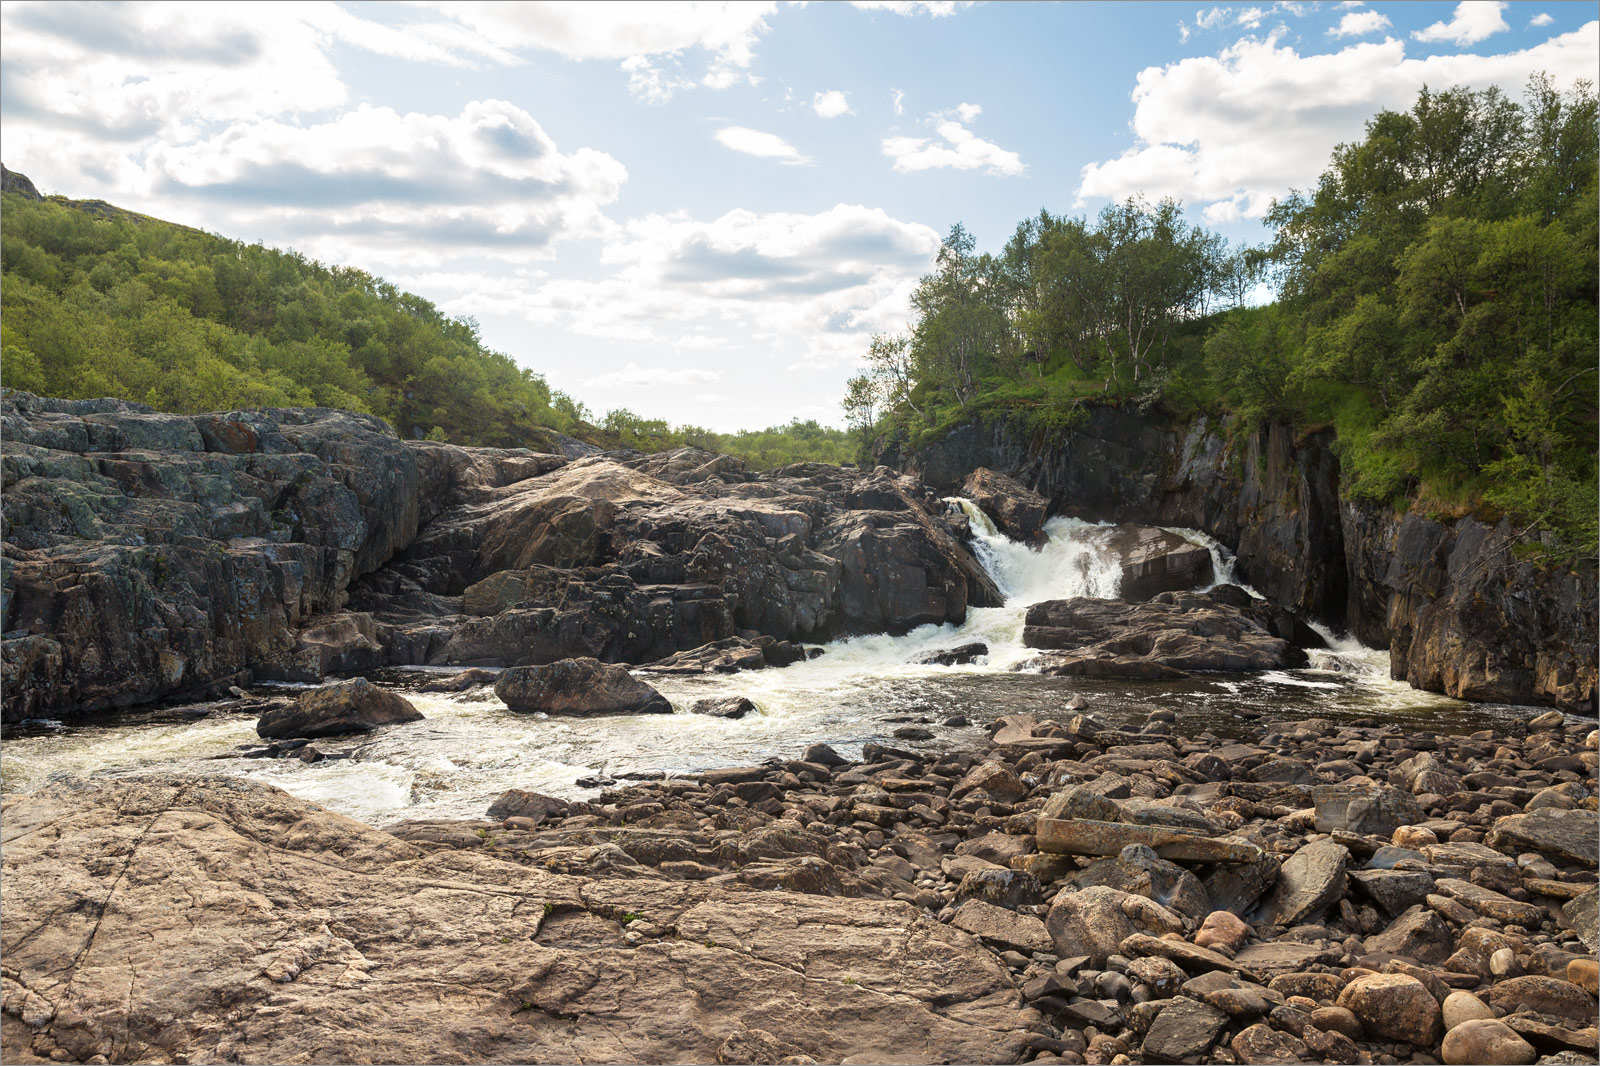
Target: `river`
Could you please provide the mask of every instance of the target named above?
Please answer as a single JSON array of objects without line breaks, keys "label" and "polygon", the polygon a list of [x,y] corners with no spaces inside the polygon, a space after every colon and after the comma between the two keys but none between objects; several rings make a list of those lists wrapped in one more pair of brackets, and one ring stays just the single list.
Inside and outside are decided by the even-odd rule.
[{"label": "river", "polygon": [[[427,719],[360,738],[317,742],[323,750],[349,752],[345,760],[239,759],[237,748],[256,742],[254,714],[145,712],[117,714],[74,723],[34,722],[9,731],[0,753],[0,782],[7,791],[29,791],[59,775],[150,772],[229,773],[264,781],[334,810],[380,825],[406,818],[478,818],[497,794],[512,786],[575,798],[595,792],[576,783],[580,777],[658,772],[676,774],[797,754],[808,744],[825,740],[850,757],[871,740],[909,748],[962,747],[983,741],[983,724],[1008,713],[1066,718],[1068,699],[1081,695],[1089,712],[1106,723],[1141,723],[1157,707],[1175,711],[1181,733],[1226,736],[1245,722],[1266,717],[1358,719],[1460,731],[1518,726],[1528,709],[1472,704],[1412,689],[1389,678],[1389,655],[1322,630],[1330,649],[1311,652],[1310,668],[1249,675],[1200,675],[1178,683],[1047,677],[1011,669],[1035,654],[1020,642],[1026,608],[1042,600],[1075,596],[1115,597],[1120,563],[1107,543],[1113,527],[1060,517],[1049,520],[1046,541],[1038,550],[1010,540],[970,501],[952,500],[973,522],[976,554],[1008,599],[1003,607],[971,609],[963,625],[925,626],[902,636],[865,636],[827,644],[819,657],[786,668],[707,677],[644,676],[674,703],[674,715],[561,718],[511,713],[488,690],[450,695],[415,692],[415,684],[446,669],[394,671],[376,679],[401,688]],[[686,712],[697,699],[736,695],[750,698],[759,710],[736,722]],[[978,641],[988,644],[989,656],[969,666],[912,665],[919,654]],[[1217,574],[1228,580],[1233,560],[1212,538],[1190,530],[1172,530],[1212,551]],[[910,722],[924,724],[935,736],[922,742],[893,739],[892,731]],[[941,724],[962,715],[968,725]]]}]

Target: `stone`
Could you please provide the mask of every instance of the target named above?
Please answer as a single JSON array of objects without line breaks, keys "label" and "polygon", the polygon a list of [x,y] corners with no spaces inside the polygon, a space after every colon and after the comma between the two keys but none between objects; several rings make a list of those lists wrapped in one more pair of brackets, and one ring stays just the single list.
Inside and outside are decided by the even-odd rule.
[{"label": "stone", "polygon": [[950,798],[954,800],[969,792],[981,789],[994,799],[1008,803],[1015,803],[1027,795],[1028,787],[1021,782],[1010,768],[998,762],[986,762],[974,767],[964,775],[950,791]]},{"label": "stone", "polygon": [[989,654],[989,646],[979,641],[955,647],[925,653],[910,660],[913,664],[950,666],[970,664]]},{"label": "stone", "polygon": [[1466,991],[1458,990],[1450,993],[1444,1000],[1441,1007],[1442,1023],[1446,1031],[1452,1030],[1464,1022],[1495,1017],[1494,1011],[1473,993]]},{"label": "stone", "polygon": [[1358,1018],[1347,1008],[1335,1006],[1317,1007],[1311,1011],[1309,1018],[1311,1025],[1319,1029],[1339,1032],[1353,1040],[1360,1040],[1363,1035],[1363,1029]]},{"label": "stone", "polygon": [[1082,820],[1071,821],[1041,817],[1036,826],[1040,850],[1064,854],[1115,855],[1131,845],[1142,845],[1149,848],[1159,857],[1180,862],[1251,862],[1261,857],[1260,849],[1254,845],[1216,840],[1193,832],[1162,827]]},{"label": "stone", "polygon": [[1528,1066],[1538,1059],[1538,1052],[1506,1024],[1492,1018],[1478,1018],[1465,1021],[1450,1030],[1445,1036],[1440,1051],[1442,1061],[1450,1066],[1485,1066],[1489,1064],[1509,1064],[1513,1066]]},{"label": "stone", "polygon": [[1191,972],[1219,970],[1236,975],[1255,982],[1259,976],[1233,959],[1214,951],[1193,945],[1177,938],[1158,937],[1136,932],[1124,939],[1119,946],[1119,952],[1126,957],[1144,955],[1168,958]]},{"label": "stone", "polygon": [[1364,786],[1333,784],[1315,786],[1312,790],[1312,799],[1316,813],[1315,824],[1318,832],[1329,833],[1337,829],[1389,838],[1402,826],[1410,826],[1425,819],[1426,815],[1413,796],[1398,789],[1383,785]]},{"label": "stone", "polygon": [[1115,823],[1124,821],[1121,807],[1113,800],[1079,786],[1071,786],[1051,794],[1040,809],[1040,819],[1073,821],[1084,820]]},{"label": "stone", "polygon": [[[1242,917],[1250,912],[1265,893],[1276,884],[1281,867],[1279,857],[1262,852],[1259,857],[1243,863],[1219,864],[1201,879],[1213,906]],[[1245,840],[1236,838],[1233,842],[1250,843]]]},{"label": "stone", "polygon": [[1397,915],[1424,901],[1434,888],[1434,878],[1425,871],[1399,870],[1365,870],[1348,871],[1350,888],[1374,901],[1386,914]]},{"label": "stone", "polygon": [[317,738],[370,732],[380,727],[423,720],[424,716],[404,697],[373,684],[365,678],[355,678],[303,692],[291,705],[267,711],[258,721],[256,731],[262,738]]},{"label": "stone", "polygon": [[1404,956],[1422,963],[1441,962],[1452,951],[1448,927],[1434,911],[1421,905],[1414,905],[1395,919],[1381,932],[1365,939],[1365,950],[1369,953],[1385,953]]},{"label": "stone", "polygon": [[1146,1060],[1155,1063],[1176,1063],[1204,1053],[1215,1041],[1227,1024],[1228,1016],[1210,1005],[1185,996],[1180,996],[1167,1003],[1156,1017],[1143,1039],[1141,1049]]},{"label": "stone", "polygon": [[757,711],[757,706],[747,697],[709,698],[696,701],[690,708],[691,713],[734,720],[741,719],[747,714]]},{"label": "stone", "polygon": [[1146,898],[1103,886],[1096,886],[1077,891],[1058,893],[1046,916],[1045,925],[1052,939],[1056,954],[1063,957],[1086,955],[1099,962],[1118,952],[1124,940],[1130,935],[1141,930],[1162,934],[1182,931],[1184,927],[1182,917]]},{"label": "stone", "polygon": [[1544,908],[1514,900],[1497,891],[1456,878],[1443,878],[1436,883],[1439,891],[1463,903],[1480,914],[1504,923],[1536,927],[1549,917]]},{"label": "stone", "polygon": [[1014,910],[1020,907],[1037,905],[1043,892],[1038,881],[1032,874],[1013,869],[994,868],[969,871],[961,880],[955,894],[957,900],[978,899],[998,907]]},{"label": "stone", "polygon": [[1398,974],[1369,974],[1352,980],[1339,995],[1337,1005],[1350,1009],[1361,1022],[1366,1032],[1380,1039],[1426,1047],[1433,1045],[1442,1029],[1440,1006],[1422,982],[1410,976]]},{"label": "stone", "polygon": [[1235,964],[1267,977],[1287,972],[1298,972],[1314,965],[1326,965],[1337,961],[1343,954],[1342,949],[1287,941],[1251,943],[1238,950],[1233,957]]},{"label": "stone", "polygon": [[1194,942],[1197,946],[1210,949],[1225,949],[1230,952],[1238,949],[1250,936],[1250,927],[1230,911],[1216,911],[1206,916],[1194,937]]},{"label": "stone", "polygon": [[1486,845],[1508,854],[1533,851],[1557,861],[1569,862],[1595,869],[1600,860],[1596,843],[1600,838],[1600,815],[1593,810],[1544,808],[1526,813],[1509,815],[1497,820],[1485,838]]},{"label": "stone", "polygon": [[1257,1023],[1242,1030],[1235,1035],[1230,1045],[1239,1063],[1266,1066],[1273,1064],[1296,1064],[1314,1061],[1307,1058],[1308,1050],[1304,1042],[1295,1036],[1277,1030],[1268,1024]]},{"label": "stone", "polygon": [[[898,901],[843,898],[662,878],[643,867],[630,876],[575,876],[516,861],[501,849],[481,845],[420,847],[259,783],[234,777],[149,776],[66,780],[5,800],[3,812],[5,920],[0,937],[5,959],[7,1016],[0,1030],[0,1055],[7,1063],[47,1058],[87,1061],[427,1062],[450,1056],[473,1062],[625,1061],[716,1062],[732,1033],[757,1029],[816,1060],[1016,1062],[1039,1015],[1021,1005],[1009,971],[978,942]],[[40,998],[39,1029],[17,1017],[17,986]],[[640,926],[674,935],[642,935],[629,947],[625,930]],[[104,911],[79,907],[84,898],[106,903]],[[661,1009],[693,1002],[692,1012]]]},{"label": "stone", "polygon": [[515,817],[529,819],[535,825],[550,818],[564,815],[569,805],[567,801],[526,790],[510,789],[500,795],[486,811],[489,818],[503,820]]},{"label": "stone", "polygon": [[1210,903],[1199,880],[1187,870],[1158,856],[1150,847],[1140,844],[1132,844],[1123,848],[1116,857],[1099,860],[1080,872],[1073,881],[1079,886],[1104,885],[1144,896],[1169,909],[1199,921],[1210,913]]},{"label": "stone", "polygon": [[1594,958],[1580,958],[1569,961],[1566,972],[1566,980],[1577,986],[1591,996],[1600,995],[1600,966]]},{"label": "stone", "polygon": [[1562,909],[1562,915],[1582,943],[1593,953],[1600,949],[1600,889],[1593,887],[1565,904]]},{"label": "stone", "polygon": [[1154,992],[1157,998],[1166,998],[1174,994],[1188,978],[1188,974],[1176,963],[1171,960],[1160,957],[1139,957],[1130,961],[1127,972],[1129,977],[1145,984]]},{"label": "stone", "polygon": [[1596,1001],[1581,988],[1567,980],[1541,975],[1524,975],[1497,982],[1484,990],[1483,997],[1490,1006],[1509,1013],[1525,1009],[1567,1020],[1581,1026],[1592,1024],[1596,1018]]},{"label": "stone", "polygon": [[1346,866],[1349,856],[1348,848],[1328,840],[1319,840],[1302,847],[1282,865],[1276,887],[1261,903],[1262,919],[1271,924],[1289,926],[1299,924],[1320,915],[1344,895],[1346,884]]},{"label": "stone", "polygon": [[958,907],[950,922],[952,926],[1006,947],[1025,952],[1050,951],[1054,943],[1043,922],[1036,918],[1018,914],[1012,910],[990,904],[978,899],[968,899]]},{"label": "stone", "polygon": [[999,530],[1014,540],[1030,543],[1041,539],[1049,501],[1013,479],[986,467],[979,467],[969,474],[959,490],[959,495],[971,500],[991,519]]},{"label": "stone", "polygon": [[1161,528],[1123,525],[1115,528],[1106,545],[1120,557],[1121,567],[1118,597],[1128,601],[1144,601],[1162,592],[1188,590],[1211,584],[1215,578],[1210,550]]},{"label": "stone", "polygon": [[503,671],[495,685],[494,692],[511,710],[524,713],[538,712],[563,715],[672,713],[671,703],[651,686],[634,678],[624,666],[604,663],[588,657],[562,660],[543,666],[514,667]]}]

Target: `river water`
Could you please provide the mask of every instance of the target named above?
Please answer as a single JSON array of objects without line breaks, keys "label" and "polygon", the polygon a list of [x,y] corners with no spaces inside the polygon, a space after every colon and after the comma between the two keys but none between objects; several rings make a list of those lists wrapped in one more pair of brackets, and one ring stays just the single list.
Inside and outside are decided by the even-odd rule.
[{"label": "river water", "polygon": [[[413,686],[447,669],[396,671],[379,680],[401,687],[427,720],[382,730],[368,737],[316,742],[326,751],[349,751],[350,758],[317,762],[238,758],[236,748],[256,742],[255,716],[213,711],[202,718],[159,712],[121,715],[69,725],[38,721],[10,731],[0,751],[0,784],[8,791],[29,791],[59,775],[149,772],[229,773],[269,782],[307,800],[379,825],[405,818],[479,817],[497,794],[512,786],[571,797],[592,796],[595,790],[575,784],[579,777],[660,771],[671,775],[798,754],[808,744],[824,740],[851,757],[869,740],[913,749],[971,746],[984,739],[983,723],[1016,712],[1065,719],[1067,700],[1082,695],[1088,712],[1104,722],[1141,724],[1158,707],[1176,711],[1180,733],[1227,735],[1262,717],[1365,719],[1453,731],[1514,727],[1531,712],[1524,708],[1472,704],[1418,691],[1389,678],[1389,654],[1325,632],[1331,648],[1312,652],[1310,668],[1249,675],[1200,675],[1178,683],[1047,677],[1011,669],[1035,654],[1020,643],[1026,608],[1042,600],[1075,596],[1114,597],[1120,580],[1119,560],[1107,544],[1114,527],[1067,518],[1051,519],[1039,550],[1010,540],[970,501],[952,500],[973,522],[976,554],[1008,599],[1003,607],[971,609],[963,625],[924,626],[903,636],[869,636],[834,642],[817,658],[785,668],[707,677],[643,676],[673,702],[677,714],[578,719],[515,714],[487,691],[451,695],[416,692]],[[759,710],[735,722],[686,712],[698,699],[736,695],[750,698]],[[949,667],[910,664],[923,653],[979,641],[991,652],[975,664]],[[1171,531],[1211,549],[1217,573],[1226,581],[1233,561],[1215,540],[1191,530]],[[910,722],[925,724],[935,737],[921,742],[892,739],[893,730]],[[959,714],[970,725],[941,725]]]}]

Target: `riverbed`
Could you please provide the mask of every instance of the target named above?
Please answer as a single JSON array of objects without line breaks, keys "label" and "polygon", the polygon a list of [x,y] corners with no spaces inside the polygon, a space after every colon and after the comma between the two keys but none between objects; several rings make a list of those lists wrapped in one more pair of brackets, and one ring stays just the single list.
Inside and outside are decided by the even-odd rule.
[{"label": "riverbed", "polygon": [[[380,825],[402,819],[477,817],[500,792],[515,787],[575,798],[594,795],[596,778],[685,773],[798,752],[821,740],[854,759],[868,741],[920,749],[975,746],[991,720],[1014,712],[1066,719],[1075,696],[1105,724],[1143,724],[1152,709],[1175,711],[1182,734],[1228,736],[1261,719],[1321,717],[1463,733],[1489,727],[1514,732],[1531,712],[1528,708],[1468,703],[1420,691],[1389,678],[1389,655],[1323,629],[1330,648],[1312,651],[1309,668],[1256,674],[1198,675],[1178,683],[1047,677],[1025,671],[1034,652],[1022,645],[1023,619],[1031,603],[1072,596],[1113,597],[1120,579],[1120,561],[1109,545],[1114,526],[1053,518],[1038,549],[1009,540],[968,500],[952,500],[972,521],[976,554],[1008,599],[1003,607],[971,609],[961,625],[925,626],[900,636],[864,636],[825,645],[815,658],[781,669],[697,677],[640,674],[673,702],[673,715],[560,718],[512,713],[486,688],[459,694],[424,693],[418,687],[451,670],[428,668],[390,671],[374,679],[402,690],[427,719],[358,738],[318,742],[318,748],[349,757],[309,763],[293,759],[243,759],[237,750],[256,741],[255,716],[208,708],[112,715],[75,723],[31,722],[9,731],[0,753],[0,782],[7,791],[29,791],[56,777],[75,774],[123,775],[153,770],[235,774],[270,783],[333,810]],[[697,699],[746,696],[758,710],[736,721],[688,713]],[[928,652],[982,641],[990,654],[966,666],[917,665],[911,661]],[[1211,550],[1215,572],[1224,582],[1232,578],[1232,559],[1213,539],[1191,530],[1172,531]],[[920,724],[932,738],[900,739],[894,731]],[[263,693],[294,686],[261,686]]]}]

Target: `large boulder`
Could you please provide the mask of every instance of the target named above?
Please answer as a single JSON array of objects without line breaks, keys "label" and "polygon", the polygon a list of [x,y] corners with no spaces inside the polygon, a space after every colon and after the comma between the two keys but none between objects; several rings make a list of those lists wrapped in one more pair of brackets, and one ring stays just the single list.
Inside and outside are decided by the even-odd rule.
[{"label": "large boulder", "polygon": [[1107,544],[1119,557],[1121,569],[1118,597],[1130,601],[1145,601],[1162,592],[1190,590],[1210,583],[1216,578],[1210,551],[1166,530],[1149,526],[1126,525],[1116,527]]},{"label": "large boulder", "polygon": [[1597,865],[1596,839],[1600,839],[1600,817],[1594,810],[1542,808],[1525,813],[1505,816],[1495,822],[1485,840],[1489,846],[1508,854],[1534,851],[1560,862],[1574,863],[1594,869]]},{"label": "large boulder", "polygon": [[1044,922],[1061,957],[1086,956],[1101,962],[1119,951],[1123,941],[1137,932],[1147,932],[1156,936],[1183,931],[1185,922],[1179,915],[1148,898],[1099,884],[1077,891],[1059,892],[1052,904]]},{"label": "large boulder", "polygon": [[975,503],[994,523],[998,529],[1013,540],[1031,543],[1041,540],[1048,503],[1044,498],[1011,478],[990,469],[980,467],[972,472],[963,483],[959,494]]},{"label": "large boulder", "polygon": [[1303,846],[1281,865],[1276,886],[1261,904],[1261,919],[1269,924],[1292,926],[1314,919],[1336,904],[1345,894],[1349,853],[1347,847],[1324,838]]},{"label": "large boulder", "polygon": [[269,710],[257,722],[257,735],[269,739],[296,738],[315,738],[371,732],[379,727],[421,720],[425,717],[406,699],[393,691],[379,687],[364,678],[355,678],[304,692],[292,704]]},{"label": "large boulder", "polygon": [[514,712],[573,715],[672,713],[671,703],[651,686],[634,678],[625,667],[588,658],[563,660],[543,666],[515,667],[502,672],[494,687],[495,694]]},{"label": "large boulder", "polygon": [[1389,786],[1367,785],[1324,784],[1315,786],[1312,791],[1316,830],[1325,833],[1342,830],[1389,839],[1398,827],[1414,825],[1424,820],[1426,815],[1411,795]]},{"label": "large boulder", "polygon": [[1028,647],[1061,652],[1036,659],[1030,665],[1043,668],[1044,672],[1095,673],[1083,664],[1102,664],[1102,675],[1142,677],[1193,670],[1239,672],[1304,666],[1306,654],[1290,640],[1294,626],[1275,624],[1270,608],[1235,605],[1225,591],[1218,593],[1162,593],[1149,602],[1139,603],[1082,597],[1041,602],[1030,607],[1025,619],[1024,642]]}]

